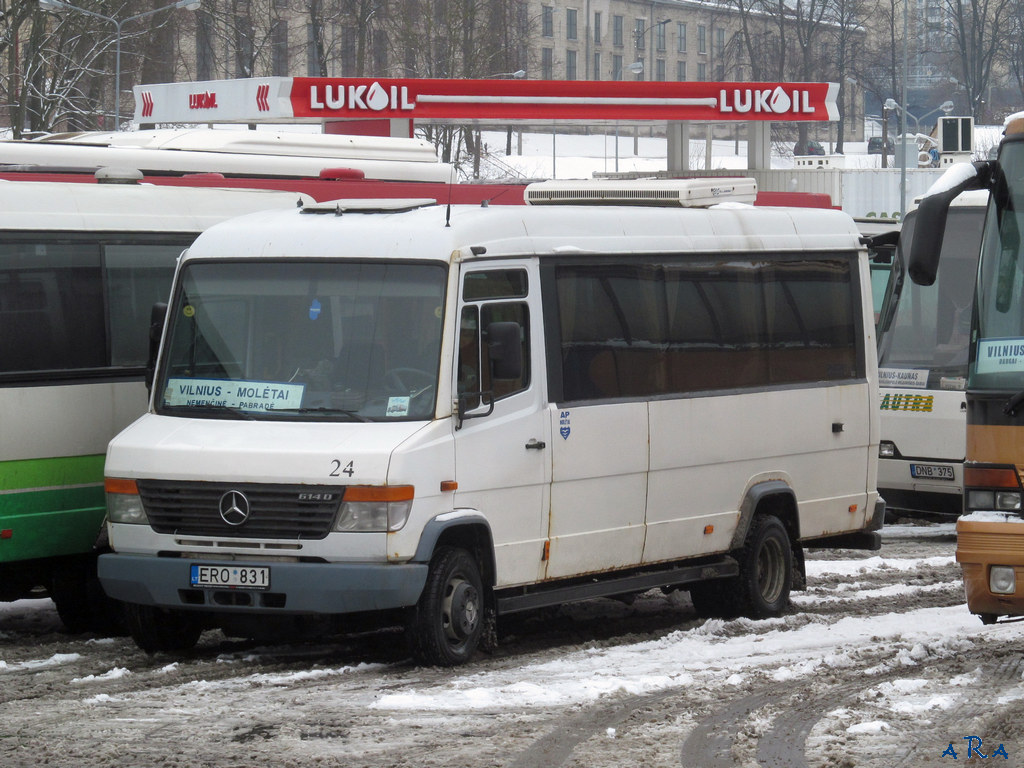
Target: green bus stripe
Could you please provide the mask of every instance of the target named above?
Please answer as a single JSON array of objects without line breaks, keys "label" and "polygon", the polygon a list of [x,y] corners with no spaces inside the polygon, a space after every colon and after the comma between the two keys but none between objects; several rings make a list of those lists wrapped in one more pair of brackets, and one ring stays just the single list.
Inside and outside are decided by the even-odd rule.
[{"label": "green bus stripe", "polygon": [[0,462],[0,493],[42,491],[80,488],[102,484],[103,480],[104,453],[93,455],[23,460]]}]

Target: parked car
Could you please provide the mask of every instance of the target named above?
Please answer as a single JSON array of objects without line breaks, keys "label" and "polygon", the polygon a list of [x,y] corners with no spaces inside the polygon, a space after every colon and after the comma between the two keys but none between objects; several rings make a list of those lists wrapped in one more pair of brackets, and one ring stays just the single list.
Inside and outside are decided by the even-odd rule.
[{"label": "parked car", "polygon": [[818,155],[822,156],[826,154],[825,150],[821,143],[817,141],[810,140],[803,144],[799,142],[795,145],[794,152],[795,155]]},{"label": "parked car", "polygon": [[[882,154],[883,148],[883,137],[879,136],[869,137],[867,148],[868,154]],[[884,139],[884,149],[886,154],[891,155],[895,154],[894,145],[890,139]]]}]

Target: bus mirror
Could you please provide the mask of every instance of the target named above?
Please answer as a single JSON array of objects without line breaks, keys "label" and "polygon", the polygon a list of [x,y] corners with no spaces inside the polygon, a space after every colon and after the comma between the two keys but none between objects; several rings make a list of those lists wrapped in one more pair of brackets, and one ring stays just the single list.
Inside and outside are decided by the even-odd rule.
[{"label": "bus mirror", "polygon": [[917,220],[907,262],[909,275],[915,283],[926,286],[932,285],[936,277],[949,207],[953,200],[964,191],[988,188],[992,174],[992,163],[986,161],[969,164],[957,164],[951,167],[932,187],[922,199],[917,210]]},{"label": "bus mirror", "polygon": [[518,323],[510,321],[490,323],[487,327],[487,333],[488,353],[491,364],[493,379],[517,380],[521,378],[523,369],[521,327]]},{"label": "bus mirror", "polygon": [[152,306],[149,330],[149,345],[145,379],[147,390],[151,390],[155,373],[156,361],[168,307],[167,303],[157,302]]}]

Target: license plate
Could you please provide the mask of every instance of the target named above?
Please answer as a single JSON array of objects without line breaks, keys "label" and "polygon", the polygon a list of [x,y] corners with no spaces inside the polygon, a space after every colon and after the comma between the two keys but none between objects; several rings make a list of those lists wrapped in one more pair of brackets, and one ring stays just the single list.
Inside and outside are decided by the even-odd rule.
[{"label": "license plate", "polygon": [[204,565],[192,564],[191,569],[191,586],[196,587],[224,587],[240,589],[266,589],[270,587],[270,567],[262,567],[227,565]]},{"label": "license plate", "polygon": [[910,467],[911,476],[916,478],[954,481],[954,471],[952,466],[946,465],[916,464],[911,464]]}]

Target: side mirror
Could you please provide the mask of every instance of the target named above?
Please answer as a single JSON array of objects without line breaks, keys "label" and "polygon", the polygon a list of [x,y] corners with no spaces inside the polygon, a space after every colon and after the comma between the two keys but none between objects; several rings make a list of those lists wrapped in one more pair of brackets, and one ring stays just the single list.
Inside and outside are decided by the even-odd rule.
[{"label": "side mirror", "polygon": [[147,391],[151,391],[155,374],[156,362],[168,308],[167,303],[159,302],[152,305],[149,332],[149,338],[148,357],[146,366],[145,379]]},{"label": "side mirror", "polygon": [[951,167],[932,187],[922,200],[917,210],[917,222],[907,261],[909,275],[916,284],[931,286],[935,281],[944,235],[949,207],[955,197],[964,191],[989,188],[995,164],[992,160],[969,164],[958,164]]},{"label": "side mirror", "polygon": [[486,329],[489,359],[491,364],[491,371],[493,379],[521,379],[523,369],[521,327],[518,323],[511,321],[491,322]]}]

